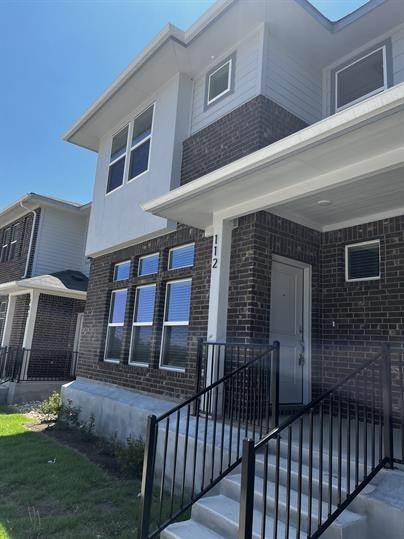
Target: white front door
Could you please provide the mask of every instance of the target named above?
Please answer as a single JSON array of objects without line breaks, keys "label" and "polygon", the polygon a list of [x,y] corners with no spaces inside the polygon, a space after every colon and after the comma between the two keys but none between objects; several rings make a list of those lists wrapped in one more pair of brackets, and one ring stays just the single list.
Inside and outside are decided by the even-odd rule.
[{"label": "white front door", "polygon": [[271,287],[270,332],[271,343],[276,340],[280,342],[280,403],[285,404],[302,404],[305,399],[305,390],[304,386],[305,374],[305,352],[306,336],[308,328],[305,328],[305,319],[307,325],[304,284],[304,266],[298,262],[287,259],[281,259],[272,260]]}]

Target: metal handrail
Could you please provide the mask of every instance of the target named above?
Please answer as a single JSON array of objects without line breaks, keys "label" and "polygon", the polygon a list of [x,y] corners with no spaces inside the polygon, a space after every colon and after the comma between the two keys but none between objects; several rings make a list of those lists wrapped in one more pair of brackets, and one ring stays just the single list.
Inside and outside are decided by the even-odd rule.
[{"label": "metal handrail", "polygon": [[[154,537],[186,511],[241,462],[241,439],[249,433],[259,438],[269,430],[270,408],[268,399],[264,400],[264,394],[273,396],[272,409],[272,420],[279,417],[278,395],[279,387],[279,376],[272,377],[272,373],[279,370],[279,342],[272,345],[258,345],[200,342],[198,362],[202,370],[203,352],[206,351],[204,370],[206,375],[210,373],[212,382],[189,398],[158,417],[151,415],[148,419],[141,496],[141,521],[139,529],[139,538],[144,539]],[[246,361],[227,374],[220,375],[227,346],[233,353],[236,346],[243,350],[241,357]],[[157,466],[159,476],[157,510],[159,517],[157,525],[151,530],[150,519],[155,476]],[[163,502],[168,495],[169,515],[163,515]],[[211,437],[211,444],[208,449],[208,432]],[[186,483],[191,496],[186,495]]]}]

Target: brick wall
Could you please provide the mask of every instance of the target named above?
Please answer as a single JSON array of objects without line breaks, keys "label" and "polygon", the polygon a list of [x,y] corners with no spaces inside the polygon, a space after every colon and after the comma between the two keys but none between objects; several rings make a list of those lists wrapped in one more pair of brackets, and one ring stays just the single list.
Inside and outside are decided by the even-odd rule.
[{"label": "brick wall", "polygon": [[261,95],[254,98],[185,140],[183,144],[183,152],[181,184],[184,184],[281,139],[307,126],[303,121],[269,99]]},{"label": "brick wall", "polygon": [[30,304],[30,295],[28,294],[17,296],[10,339],[9,346],[22,346],[24,337],[26,322],[29,308]]},{"label": "brick wall", "polygon": [[85,301],[77,299],[61,297],[52,295],[41,294],[39,298],[37,313],[34,330],[32,345],[33,349],[71,350],[73,347],[76,328],[77,314],[84,311]]},{"label": "brick wall", "polygon": [[[9,224],[0,230],[0,244],[3,237],[3,232],[7,229],[18,223],[19,223],[16,252],[15,256],[12,260],[8,260],[4,262],[0,262],[0,283],[3,283],[21,279],[24,274],[27,261],[32,227],[34,218],[32,212]],[[40,217],[40,209],[35,210],[38,215],[34,233],[30,259],[27,276],[29,277],[31,274],[32,265],[39,225]]]},{"label": "brick wall", "polygon": [[[210,273],[211,247],[211,239],[205,238],[202,232],[191,228],[180,226],[177,231],[160,237],[92,260],[81,344],[78,375],[102,381],[106,381],[127,387],[179,399],[192,394],[195,387],[195,366],[198,338],[206,335]],[[166,282],[170,280],[192,276],[191,314],[189,326],[188,349],[188,362],[184,373],[159,369],[159,358]],[[150,364],[148,368],[127,365],[129,351],[134,301],[136,286],[151,283],[157,284],[153,337]],[[120,365],[103,362],[109,305],[112,289],[128,288],[128,295],[125,320],[124,344]],[[172,247],[191,242],[195,241],[195,258],[193,267],[167,271],[168,250]],[[137,277],[137,265],[140,256],[160,252],[158,275]],[[129,259],[132,261],[131,268],[131,277],[126,281],[112,282],[113,264]]]}]

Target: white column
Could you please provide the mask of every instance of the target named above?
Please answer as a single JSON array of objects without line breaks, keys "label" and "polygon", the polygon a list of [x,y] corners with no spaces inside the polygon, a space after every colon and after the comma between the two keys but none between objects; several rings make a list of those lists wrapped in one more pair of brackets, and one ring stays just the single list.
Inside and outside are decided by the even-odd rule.
[{"label": "white column", "polygon": [[1,346],[4,347],[8,346],[10,342],[12,326],[13,322],[16,302],[16,296],[12,295],[9,295],[6,315],[3,333],[2,337]]},{"label": "white column", "polygon": [[[35,325],[40,292],[31,289],[30,296],[30,304],[27,317],[24,335],[23,344],[23,348],[27,350],[31,349]],[[25,380],[27,376],[29,362],[30,352],[26,352],[24,355],[22,368],[21,373],[21,379]]]},{"label": "white column", "polygon": [[224,342],[226,338],[229,280],[231,245],[232,231],[234,227],[233,221],[218,220],[213,222],[213,242],[209,301],[208,324],[208,341],[220,341]]}]

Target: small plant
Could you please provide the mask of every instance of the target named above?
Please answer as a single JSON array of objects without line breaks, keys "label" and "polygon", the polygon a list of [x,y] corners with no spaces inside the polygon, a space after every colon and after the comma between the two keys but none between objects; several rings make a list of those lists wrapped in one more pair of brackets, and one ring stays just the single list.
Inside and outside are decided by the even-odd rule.
[{"label": "small plant", "polygon": [[143,465],[144,451],[144,442],[140,439],[134,439],[130,437],[127,440],[126,444],[121,443],[115,438],[113,442],[114,454],[122,473],[129,477],[139,479],[141,478]]},{"label": "small plant", "polygon": [[95,423],[95,418],[94,414],[91,414],[90,417],[89,421],[80,425],[81,435],[82,433],[82,438],[86,441],[93,441],[95,437],[94,435]]},{"label": "small plant", "polygon": [[38,409],[39,412],[43,417],[46,421],[54,421],[57,419],[63,404],[59,393],[53,392],[48,398],[42,402]]},{"label": "small plant", "polygon": [[58,421],[59,422],[66,426],[75,428],[79,428],[80,424],[79,417],[81,410],[79,407],[74,407],[71,400],[69,400],[67,405],[62,403],[62,405],[59,410]]}]

